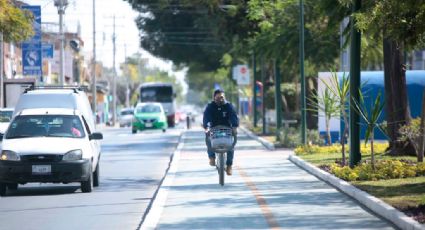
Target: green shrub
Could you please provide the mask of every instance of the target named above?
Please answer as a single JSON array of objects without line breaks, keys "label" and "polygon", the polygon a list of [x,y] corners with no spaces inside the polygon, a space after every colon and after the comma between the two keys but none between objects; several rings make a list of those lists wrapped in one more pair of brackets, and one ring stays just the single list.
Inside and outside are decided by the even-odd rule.
[{"label": "green shrub", "polygon": [[410,164],[399,160],[381,160],[376,162],[375,169],[374,171],[370,162],[364,162],[357,166],[352,169],[347,166],[343,167],[337,164],[332,164],[330,168],[331,173],[340,178],[344,180],[351,181],[357,180],[362,181],[373,181],[387,179],[405,178],[410,177],[420,176],[425,174],[425,163],[414,164]]},{"label": "green shrub", "polygon": [[292,148],[297,146],[300,145],[301,142],[300,133],[298,130],[298,129],[291,127],[287,128],[282,128],[279,133],[279,137],[281,145],[284,147]]},{"label": "green shrub", "polygon": [[423,162],[419,163],[416,166],[416,174],[419,176],[425,176],[425,163]]},{"label": "green shrub", "polygon": [[[311,154],[318,153],[316,154],[329,153],[341,153],[342,149],[340,144],[334,144],[330,146],[304,145],[296,147],[293,151],[297,154]],[[374,143],[375,154],[380,154],[385,153],[385,151],[388,147],[388,143]],[[364,154],[370,154],[370,144],[366,145],[361,145],[361,153]],[[346,145],[346,151],[349,151],[349,147],[350,146]]]}]

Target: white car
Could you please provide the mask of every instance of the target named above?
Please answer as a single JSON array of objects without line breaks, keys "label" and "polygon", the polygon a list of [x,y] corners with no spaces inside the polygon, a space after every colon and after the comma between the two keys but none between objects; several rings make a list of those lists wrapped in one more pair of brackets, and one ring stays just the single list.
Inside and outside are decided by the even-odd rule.
[{"label": "white car", "polygon": [[7,129],[7,128],[9,125],[12,118],[12,117],[14,110],[13,108],[1,108],[0,111],[0,135],[3,135]]},{"label": "white car", "polygon": [[120,111],[118,121],[119,119],[119,126],[122,127],[131,126],[134,112],[134,109],[132,108],[125,108]]},{"label": "white car", "polygon": [[0,157],[0,196],[7,195],[7,189],[14,190],[18,188],[18,184],[22,184],[34,182],[51,183],[66,183],[77,182],[81,183],[81,192],[91,192],[94,186],[99,186],[99,164],[101,151],[99,142],[104,136],[95,130],[93,115],[85,93],[77,89],[47,90],[32,90],[22,94],[15,108],[13,119],[3,137],[2,150]]}]

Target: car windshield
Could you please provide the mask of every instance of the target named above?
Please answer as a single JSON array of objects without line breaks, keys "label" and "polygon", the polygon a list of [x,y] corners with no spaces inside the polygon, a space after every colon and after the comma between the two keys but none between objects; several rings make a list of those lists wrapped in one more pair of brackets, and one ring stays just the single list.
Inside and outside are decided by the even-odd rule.
[{"label": "car windshield", "polygon": [[0,122],[10,122],[12,115],[13,115],[13,111],[0,111]]},{"label": "car windshield", "polygon": [[128,115],[132,115],[133,114],[133,110],[124,110],[120,112],[120,115],[123,116]]},{"label": "car windshield", "polygon": [[169,102],[167,103],[172,102],[173,98],[173,90],[171,86],[159,86],[157,87],[147,87],[141,88],[141,102],[163,102],[161,103]]},{"label": "car windshield", "polygon": [[137,108],[137,112],[140,113],[157,113],[161,112],[161,108],[157,105],[149,104],[150,105],[145,105]]},{"label": "car windshield", "polygon": [[16,117],[12,122],[6,135],[6,139],[20,138],[29,137],[40,137],[44,136],[55,137],[82,138],[86,137],[85,136],[84,130],[81,122],[78,116],[72,115],[22,115]]}]

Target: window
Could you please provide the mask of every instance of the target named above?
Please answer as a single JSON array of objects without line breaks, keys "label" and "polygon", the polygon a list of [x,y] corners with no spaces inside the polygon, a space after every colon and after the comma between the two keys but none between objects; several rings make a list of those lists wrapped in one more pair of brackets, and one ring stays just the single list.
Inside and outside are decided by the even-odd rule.
[{"label": "window", "polygon": [[78,116],[72,115],[24,115],[22,116],[17,116],[13,121],[6,135],[6,139],[18,138],[31,137],[39,137],[43,136],[56,137],[85,138],[84,130],[81,122]]},{"label": "window", "polygon": [[147,105],[145,105],[137,108],[137,112],[140,113],[159,113],[161,112],[161,108],[157,105],[149,104]]}]

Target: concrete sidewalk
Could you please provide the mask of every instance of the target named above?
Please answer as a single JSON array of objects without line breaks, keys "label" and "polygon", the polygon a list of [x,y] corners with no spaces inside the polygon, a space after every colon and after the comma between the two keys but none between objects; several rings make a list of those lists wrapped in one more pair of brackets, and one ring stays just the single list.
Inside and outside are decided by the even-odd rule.
[{"label": "concrete sidewalk", "polygon": [[261,144],[245,135],[240,133],[235,154],[233,175],[225,177],[225,184],[222,188],[218,183],[218,174],[214,167],[209,166],[206,151],[203,132],[199,129],[186,132],[182,138],[182,143],[175,155],[168,173],[159,191],[150,211],[141,227],[143,229],[395,229],[392,225],[371,213],[346,195],[301,169],[289,161],[288,156],[293,152],[284,150],[274,151],[266,150]]}]

